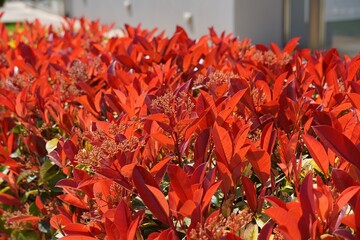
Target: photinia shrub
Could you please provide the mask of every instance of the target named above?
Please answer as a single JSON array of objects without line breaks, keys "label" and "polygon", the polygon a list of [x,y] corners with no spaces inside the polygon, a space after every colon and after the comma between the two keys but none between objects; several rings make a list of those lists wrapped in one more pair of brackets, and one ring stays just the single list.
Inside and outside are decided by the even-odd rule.
[{"label": "photinia shrub", "polygon": [[108,32],[111,28],[85,19],[75,20],[68,19],[61,29],[46,27],[37,22],[24,24],[12,33],[8,33],[4,24],[0,23],[0,214],[0,233],[3,238],[28,239],[188,239],[359,239],[360,233],[360,55],[353,58],[340,55],[336,49],[313,52],[307,49],[296,49],[299,38],[292,39],[282,49],[273,43],[268,46],[252,44],[249,39],[240,40],[231,35],[218,34],[210,27],[209,34],[195,40],[188,37],[182,28],[178,27],[172,36],[125,25],[123,36],[109,37]]}]

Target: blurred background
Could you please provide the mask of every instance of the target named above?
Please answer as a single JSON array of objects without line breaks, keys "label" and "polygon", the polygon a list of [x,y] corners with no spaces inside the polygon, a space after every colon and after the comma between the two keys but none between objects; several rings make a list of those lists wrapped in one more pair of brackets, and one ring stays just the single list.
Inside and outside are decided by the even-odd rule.
[{"label": "blurred background", "polygon": [[[135,26],[140,23],[145,28],[152,29],[156,27],[161,31],[163,30],[170,35],[175,31],[176,24],[182,26],[191,37],[195,38],[207,33],[209,27],[213,26],[218,33],[224,32],[232,33],[240,38],[250,37],[253,43],[268,44],[272,42],[282,45],[292,37],[301,36],[301,46],[316,49],[327,49],[335,47],[342,53],[354,56],[360,52],[360,0],[220,0],[97,0],[33,0],[15,1],[7,0],[4,9],[8,8],[15,4],[23,4],[21,8],[30,8],[39,12],[61,16],[76,17],[84,16],[91,19],[100,19],[102,23],[107,24],[115,23],[116,28],[122,28],[125,23]],[[3,21],[7,17],[6,12]]]}]

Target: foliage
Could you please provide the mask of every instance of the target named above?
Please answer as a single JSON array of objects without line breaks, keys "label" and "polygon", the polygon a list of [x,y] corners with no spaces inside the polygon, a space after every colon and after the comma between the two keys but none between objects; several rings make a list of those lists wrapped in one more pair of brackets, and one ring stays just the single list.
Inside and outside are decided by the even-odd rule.
[{"label": "foliage", "polygon": [[125,25],[124,36],[110,38],[107,34],[110,28],[80,18],[80,27],[76,27],[76,20],[70,20],[59,30],[43,26],[39,22],[27,23],[9,35],[3,23],[0,27],[0,123],[0,210],[1,214],[0,231],[4,237],[20,239],[45,239],[50,238],[73,239],[206,239],[354,239],[360,238],[360,83],[360,55],[352,59],[340,56],[336,49],[325,52],[312,52],[307,49],[295,50],[299,38],[290,40],[282,50],[275,43],[269,46],[254,45],[247,39],[240,41],[231,35],[218,34],[212,29],[204,36],[196,40],[190,39],[182,28],[178,27],[172,36]]}]

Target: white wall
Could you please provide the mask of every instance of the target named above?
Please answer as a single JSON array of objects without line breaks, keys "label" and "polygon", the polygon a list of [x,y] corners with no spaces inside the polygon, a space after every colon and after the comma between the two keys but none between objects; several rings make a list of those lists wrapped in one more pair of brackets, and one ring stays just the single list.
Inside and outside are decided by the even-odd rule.
[{"label": "white wall", "polygon": [[282,4],[282,0],[235,0],[235,25],[236,23],[235,33],[241,37],[239,38],[250,37],[254,43],[258,43],[267,44],[271,42],[274,42],[278,44],[282,43],[282,32],[283,21]]},{"label": "white wall", "polygon": [[[233,1],[203,0],[148,0],[101,0],[71,0],[67,2],[70,6],[70,15],[77,17],[85,16],[94,19],[100,18],[102,23],[109,23],[116,22],[118,27],[122,27],[126,23],[133,25],[141,23],[144,28],[152,29],[156,27],[160,30],[166,30],[166,33],[171,34],[175,31],[176,24],[185,28],[191,37],[196,37],[204,34],[208,32],[208,27],[213,26],[220,31],[230,32],[234,29],[233,14]],[[190,23],[185,20],[183,16],[186,12],[193,16]],[[130,3],[130,7],[125,7],[126,3]]]},{"label": "white wall", "polygon": [[[282,29],[282,0],[100,0],[66,0],[68,9],[71,16],[78,17],[84,16],[94,19],[100,18],[103,23],[109,23],[116,22],[118,27],[122,27],[124,23],[135,25],[142,23],[142,27],[151,29],[157,26],[159,30],[165,30],[169,34],[173,33],[176,25],[180,25],[186,29],[190,37],[198,37],[207,33],[209,27],[214,26],[215,30],[220,34],[223,30],[227,33],[233,33],[241,38],[250,37],[254,42],[267,44],[270,42],[275,42],[281,45]],[[189,13],[192,17],[192,22],[187,22],[184,18],[184,13]],[[126,7],[129,2],[130,6]]]}]

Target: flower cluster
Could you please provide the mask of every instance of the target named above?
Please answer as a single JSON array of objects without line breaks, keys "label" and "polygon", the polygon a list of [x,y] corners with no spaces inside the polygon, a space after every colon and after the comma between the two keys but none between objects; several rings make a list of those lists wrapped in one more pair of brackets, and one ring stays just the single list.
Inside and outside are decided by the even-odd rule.
[{"label": "flower cluster", "polygon": [[199,223],[196,228],[192,229],[190,233],[190,239],[195,240],[204,240],[209,239],[219,240],[226,236],[226,234],[231,233],[240,236],[244,230],[245,226],[252,221],[253,215],[247,208],[236,213],[234,212],[230,214],[227,218],[220,214],[219,216],[208,219],[206,223],[202,227]]},{"label": "flower cluster", "polygon": [[186,92],[182,91],[178,94],[178,96],[175,95],[171,92],[167,92],[164,94],[153,99],[151,103],[151,108],[160,112],[162,112],[166,114],[167,115],[171,116],[175,114],[179,111],[183,110],[185,113],[190,114],[195,106],[191,98]]},{"label": "flower cluster", "polygon": [[74,60],[68,72],[69,75],[71,80],[75,82],[83,82],[87,80],[88,78],[88,70],[86,66],[79,60]]},{"label": "flower cluster", "polygon": [[15,219],[18,217],[25,216],[23,215],[27,216],[31,215],[30,212],[30,205],[28,204],[24,204],[19,210],[11,211],[3,211],[1,218],[1,220],[5,222],[4,227],[9,229],[13,229],[22,230],[27,229],[29,222],[23,221],[16,221],[12,220]]},{"label": "flower cluster", "polygon": [[277,64],[278,64],[281,66],[287,65],[292,59],[292,58],[287,52],[281,53],[278,57],[273,51],[269,50],[264,52],[259,50],[256,50],[253,55],[252,58],[252,60],[256,62],[260,62],[266,65],[271,66]]},{"label": "flower cluster", "polygon": [[239,75],[235,74],[232,72],[224,72],[219,70],[215,70],[217,71],[212,72],[206,76],[200,74],[194,82],[194,86],[201,86],[203,85],[209,88],[211,87],[229,83],[230,79],[235,78],[239,78]]}]

